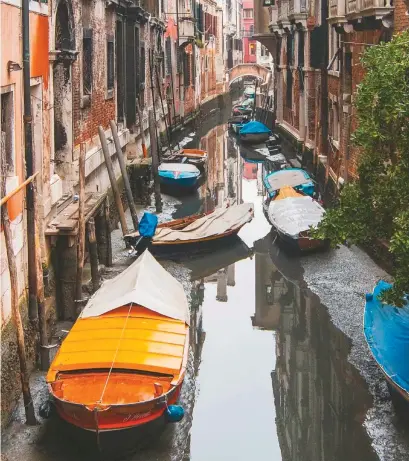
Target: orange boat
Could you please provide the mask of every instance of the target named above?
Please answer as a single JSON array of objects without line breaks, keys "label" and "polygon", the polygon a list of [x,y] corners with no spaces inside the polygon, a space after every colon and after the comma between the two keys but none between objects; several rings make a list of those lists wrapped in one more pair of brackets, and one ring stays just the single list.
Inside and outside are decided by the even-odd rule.
[{"label": "orange boat", "polygon": [[183,416],[183,409],[176,405],[185,375],[189,343],[189,315],[188,302],[182,285],[167,272],[153,257],[149,252],[145,251],[137,260],[116,278],[106,281],[89,301],[61,346],[48,372],[46,379],[58,413],[62,419],[80,428],[96,433],[98,442],[101,433],[131,429],[162,418],[174,423]]}]

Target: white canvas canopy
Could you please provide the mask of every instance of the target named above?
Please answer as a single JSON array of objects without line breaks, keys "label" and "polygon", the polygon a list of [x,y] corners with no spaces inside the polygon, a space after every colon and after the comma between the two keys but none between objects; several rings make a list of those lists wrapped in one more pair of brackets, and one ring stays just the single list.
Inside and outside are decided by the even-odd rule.
[{"label": "white canvas canopy", "polygon": [[136,304],[173,319],[182,320],[189,324],[189,313],[188,302],[182,285],[156,261],[156,260],[147,249],[133,264],[115,278],[106,281],[96,293],[90,299],[80,315],[83,318],[96,317],[120,307],[131,303]]},{"label": "white canvas canopy", "polygon": [[277,230],[293,238],[298,238],[300,232],[308,230],[311,226],[315,226],[321,221],[325,211],[323,207],[319,205],[319,203],[308,196],[301,197],[290,197],[282,200],[272,201],[269,206],[268,213],[270,221]]},{"label": "white canvas canopy", "polygon": [[174,230],[167,228],[158,228],[152,240],[154,242],[167,242],[192,240],[208,238],[214,236],[223,234],[229,231],[235,230],[252,220],[254,212],[254,205],[251,203],[245,203],[238,205],[234,205],[217,209],[212,213],[197,220],[181,230]]},{"label": "white canvas canopy", "polygon": [[276,191],[280,189],[285,186],[295,187],[309,182],[312,180],[305,177],[303,171],[295,169],[286,169],[274,173],[270,175],[266,178],[272,190]]},{"label": "white canvas canopy", "polygon": [[191,164],[187,163],[162,163],[158,168],[159,171],[168,171],[183,172],[196,173],[200,173],[200,172],[197,167]]}]

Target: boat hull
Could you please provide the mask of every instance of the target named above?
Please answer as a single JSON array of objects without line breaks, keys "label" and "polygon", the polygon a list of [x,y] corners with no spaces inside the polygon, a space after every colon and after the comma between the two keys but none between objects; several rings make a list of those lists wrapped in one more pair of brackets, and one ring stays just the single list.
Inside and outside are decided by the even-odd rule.
[{"label": "boat hull", "polygon": [[197,185],[198,179],[198,177],[186,178],[172,178],[164,177],[160,176],[160,180],[161,184],[167,186],[183,188],[193,188]]},{"label": "boat hull", "polygon": [[249,133],[249,134],[242,135],[244,134],[239,134],[239,138],[241,142],[251,144],[261,143],[267,141],[269,138],[270,134],[268,133]]},{"label": "boat hull", "polygon": [[148,248],[151,253],[157,256],[160,255],[170,257],[175,254],[175,256],[188,252],[194,254],[209,252],[231,244],[232,245],[237,244],[238,240],[240,240],[237,234],[240,231],[241,227],[239,228],[217,237],[199,240],[192,240],[180,241],[173,243],[160,244],[142,239],[138,244],[135,249],[140,253]]},{"label": "boat hull", "polygon": [[296,239],[284,233],[279,231],[273,226],[275,231],[282,243],[290,249],[293,250],[304,253],[328,249],[330,243],[326,240],[313,239],[306,237],[300,237]]},{"label": "boat hull", "polygon": [[[124,405],[113,405],[103,410],[97,411],[87,408],[86,406],[63,401],[54,396],[54,405],[60,418],[72,425],[84,430],[99,434],[111,432],[126,431],[139,428],[163,417],[166,409],[166,405],[165,401],[159,403],[155,401]],[[172,404],[176,403],[179,397],[183,380],[168,393],[168,404]]]}]

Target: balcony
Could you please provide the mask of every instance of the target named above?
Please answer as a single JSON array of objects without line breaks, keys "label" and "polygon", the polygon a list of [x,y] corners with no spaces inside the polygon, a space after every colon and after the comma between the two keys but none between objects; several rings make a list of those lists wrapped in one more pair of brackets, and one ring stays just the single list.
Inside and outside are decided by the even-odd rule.
[{"label": "balcony", "polygon": [[278,12],[277,23],[280,27],[285,28],[289,27],[290,26],[289,13],[289,0],[280,0],[282,1],[278,3]]},{"label": "balcony", "polygon": [[329,8],[329,12],[328,23],[332,25],[333,24],[339,24],[347,22],[345,16],[346,12],[346,2],[349,0],[330,0]]},{"label": "balcony", "polygon": [[386,15],[392,12],[394,7],[393,4],[393,0],[346,0],[346,17],[348,21],[353,21],[361,18],[368,17],[373,17],[378,20],[382,19]]},{"label": "balcony", "polygon": [[194,18],[186,17],[184,17],[179,19],[179,45],[181,45],[186,42],[195,40],[195,25]]},{"label": "balcony", "polygon": [[288,17],[290,21],[294,21],[296,23],[302,23],[306,27],[307,11],[306,4],[306,0],[289,0],[288,5]]}]

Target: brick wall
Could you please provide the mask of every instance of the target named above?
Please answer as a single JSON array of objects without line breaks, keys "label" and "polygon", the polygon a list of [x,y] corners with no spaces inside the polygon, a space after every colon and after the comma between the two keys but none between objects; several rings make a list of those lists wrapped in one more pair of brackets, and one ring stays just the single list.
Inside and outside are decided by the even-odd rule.
[{"label": "brick wall", "polygon": [[[98,133],[98,126],[102,125],[105,129],[109,126],[109,121],[115,119],[115,94],[107,100],[106,55],[106,35],[115,35],[115,16],[113,11],[105,8],[105,2],[101,0],[96,0],[95,4],[91,3],[88,11],[84,9],[84,4],[78,0],[74,0],[72,5],[76,24],[83,26],[75,27],[76,41],[80,50],[79,58],[72,66],[73,93],[74,149],[81,142],[87,141]],[[83,108],[84,102],[82,91],[82,57],[83,27],[92,29],[93,52],[92,75],[92,91],[89,104]]]},{"label": "brick wall", "polygon": [[[375,44],[379,43],[381,32],[380,30],[371,30],[367,31],[358,31],[347,35],[346,41],[355,43],[358,45],[351,46],[352,58],[352,95],[356,94],[357,86],[362,80],[364,76],[364,70],[360,62],[361,57],[366,47],[362,44]],[[356,177],[357,175],[357,168],[359,161],[359,150],[353,147],[351,143],[350,143],[348,167],[348,172],[349,176]],[[357,128],[357,121],[355,116],[353,107],[352,106],[351,133]],[[344,144],[344,149],[346,149],[346,141],[345,139]],[[344,127],[343,131],[345,131],[346,125],[344,122]]]},{"label": "brick wall", "polygon": [[404,0],[395,0],[394,3],[395,7],[394,14],[394,32],[397,33],[409,29],[409,17],[407,14],[408,9],[409,11],[409,6],[408,2],[405,4]]}]

